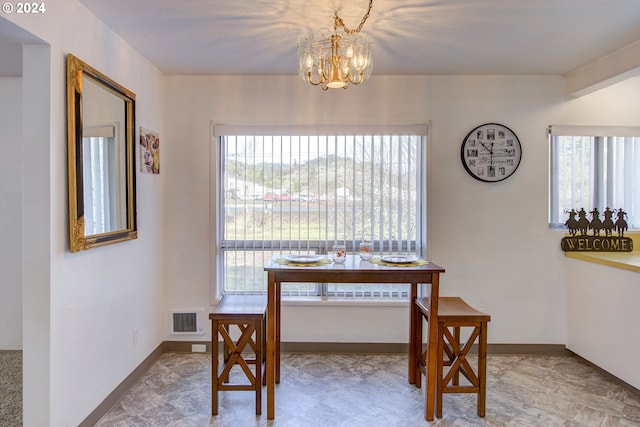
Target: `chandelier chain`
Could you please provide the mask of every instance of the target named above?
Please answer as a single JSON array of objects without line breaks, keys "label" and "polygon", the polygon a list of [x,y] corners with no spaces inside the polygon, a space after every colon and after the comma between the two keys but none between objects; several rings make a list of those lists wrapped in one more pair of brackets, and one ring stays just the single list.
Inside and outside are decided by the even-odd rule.
[{"label": "chandelier chain", "polygon": [[363,17],[359,25],[354,30],[350,30],[344,23],[343,19],[337,15],[337,11],[335,12],[334,21],[334,30],[338,30],[338,27],[342,27],[347,35],[351,35],[351,34],[360,32],[369,16],[370,12],[372,8],[373,0],[370,0],[369,3],[368,9],[366,13]]}]

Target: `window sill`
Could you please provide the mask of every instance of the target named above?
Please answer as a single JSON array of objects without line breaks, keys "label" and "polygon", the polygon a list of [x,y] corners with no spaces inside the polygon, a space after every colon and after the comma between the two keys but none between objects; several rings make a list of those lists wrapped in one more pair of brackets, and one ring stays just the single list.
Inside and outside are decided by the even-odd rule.
[{"label": "window sill", "polygon": [[335,306],[372,307],[406,307],[409,303],[408,298],[403,300],[397,300],[373,299],[369,298],[365,299],[351,298],[339,298],[333,297],[329,298],[313,297],[283,297],[281,302],[282,306],[320,306],[324,307]]},{"label": "window sill", "polygon": [[565,252],[566,257],[585,261],[630,271],[640,273],[640,233],[630,233],[626,236],[632,238],[634,251],[630,252]]}]

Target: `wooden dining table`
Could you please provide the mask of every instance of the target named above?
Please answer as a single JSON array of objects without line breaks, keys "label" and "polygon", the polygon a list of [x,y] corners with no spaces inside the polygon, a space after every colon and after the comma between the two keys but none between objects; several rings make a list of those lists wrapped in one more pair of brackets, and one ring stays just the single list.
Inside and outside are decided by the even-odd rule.
[{"label": "wooden dining table", "polygon": [[357,255],[348,255],[344,263],[329,262],[314,264],[298,264],[283,262],[283,255],[273,255],[263,269],[268,273],[267,331],[266,372],[267,404],[267,419],[275,419],[275,384],[280,382],[281,292],[281,284],[285,282],[392,284],[410,284],[408,362],[408,383],[413,384],[421,384],[415,381],[421,373],[418,364],[416,347],[423,341],[416,335],[416,326],[412,319],[416,319],[416,307],[414,301],[418,294],[418,284],[430,285],[430,301],[431,319],[429,323],[427,365],[427,390],[425,394],[426,420],[433,421],[435,402],[435,383],[437,340],[437,307],[439,291],[439,274],[446,272],[443,268],[430,262],[419,265],[396,265],[385,263],[364,261]]}]

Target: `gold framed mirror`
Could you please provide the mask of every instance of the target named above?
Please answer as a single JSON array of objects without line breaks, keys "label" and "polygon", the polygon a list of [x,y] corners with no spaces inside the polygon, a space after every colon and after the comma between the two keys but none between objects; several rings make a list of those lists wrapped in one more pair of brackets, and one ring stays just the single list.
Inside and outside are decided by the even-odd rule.
[{"label": "gold framed mirror", "polygon": [[67,135],[70,250],[74,252],[137,238],[136,194],[134,145],[135,119],[135,94],[69,53],[67,59]]}]

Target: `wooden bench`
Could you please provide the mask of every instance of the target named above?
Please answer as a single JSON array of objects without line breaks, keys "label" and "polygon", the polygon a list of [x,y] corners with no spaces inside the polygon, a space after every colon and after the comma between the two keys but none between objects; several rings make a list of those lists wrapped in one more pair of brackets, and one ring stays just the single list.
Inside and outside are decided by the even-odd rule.
[{"label": "wooden bench", "polygon": [[[266,352],[266,313],[267,299],[265,295],[225,295],[209,317],[212,322],[212,415],[218,415],[218,392],[228,390],[255,391],[256,414],[261,415],[262,375]],[[240,368],[250,383],[230,383],[230,375],[232,368],[237,364]],[[223,341],[223,363],[219,366],[219,334]],[[234,324],[239,332],[238,339],[231,338],[234,332]],[[253,372],[249,365],[254,365]]]},{"label": "wooden bench", "polygon": [[[477,393],[477,414],[481,417],[485,417],[486,395],[486,360],[487,338],[487,324],[490,320],[490,316],[476,310],[459,297],[439,297],[438,302],[438,342],[436,382],[436,414],[437,418],[442,418],[442,401],[443,393]],[[416,298],[415,303],[418,309],[416,322],[417,334],[422,340],[422,318],[430,322],[429,297]],[[473,369],[466,357],[476,340],[478,341],[477,372]],[[422,353],[422,342],[416,347],[421,354],[415,355],[421,372],[426,375],[425,361],[426,353]],[[471,328],[469,336],[465,342],[461,342],[461,328]],[[459,379],[461,373],[468,381],[469,385],[461,385]],[[421,375],[416,380],[416,385],[420,387]],[[444,366],[449,366],[448,372],[444,375]]]}]

